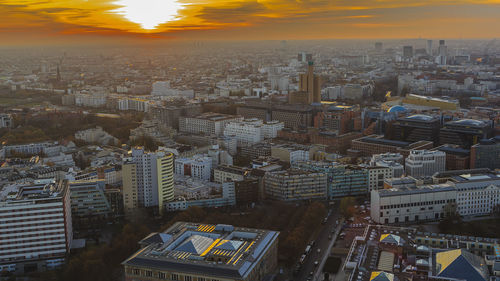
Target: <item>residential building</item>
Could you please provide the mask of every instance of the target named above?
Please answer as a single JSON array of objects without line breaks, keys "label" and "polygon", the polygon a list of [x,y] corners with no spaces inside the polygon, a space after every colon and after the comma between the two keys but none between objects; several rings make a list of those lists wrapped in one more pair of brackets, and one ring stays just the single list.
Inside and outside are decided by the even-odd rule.
[{"label": "residential building", "polygon": [[66,257],[70,250],[73,234],[70,192],[67,181],[57,181],[52,183],[27,186],[5,186],[0,192],[0,243],[1,247],[0,256],[0,267],[2,271],[8,271],[16,273],[28,273],[53,269],[64,264]]},{"label": "residential building", "polygon": [[[164,208],[166,212],[185,210],[191,207],[214,208],[230,206],[236,205],[236,201],[235,182],[225,182],[221,184],[215,184],[210,182],[196,181],[198,182],[188,181],[181,183],[182,187],[176,183],[176,199],[165,204]],[[198,193],[188,199],[187,196],[177,195],[182,192],[184,195],[188,192],[192,194],[194,192]],[[207,193],[199,195],[199,191],[203,191]],[[206,188],[208,187],[212,187],[215,185],[215,188]],[[185,189],[180,192],[181,188]]]},{"label": "residential building", "polygon": [[272,231],[236,227],[222,224],[212,225],[193,223],[177,222],[163,233],[152,233],[139,242],[141,249],[123,262],[126,281],[152,281],[169,280],[198,281],[202,280],[247,281],[256,281],[265,280],[274,274],[277,268],[278,250],[278,232]]},{"label": "residential building", "polygon": [[250,174],[250,169],[236,166],[228,165],[221,165],[214,169],[214,182],[221,183],[225,182],[238,181],[242,181],[244,180],[246,176]]},{"label": "residential building", "polygon": [[427,177],[431,176],[437,172],[445,171],[446,161],[446,154],[441,151],[419,150],[412,150],[408,156],[405,161],[405,170],[407,175],[414,177]]},{"label": "residential building", "polygon": [[310,200],[313,199],[327,199],[327,177],[326,173],[314,172],[294,169],[290,169],[285,171],[281,171],[269,172],[265,174],[264,179],[266,197],[271,199],[283,201]]},{"label": "residential building", "polygon": [[165,203],[174,199],[174,154],[162,151],[152,152],[147,152],[142,148],[133,148],[131,152],[131,157],[125,159],[122,168],[123,190],[123,197],[125,212],[129,213],[138,208],[149,207],[158,207],[161,212]]}]

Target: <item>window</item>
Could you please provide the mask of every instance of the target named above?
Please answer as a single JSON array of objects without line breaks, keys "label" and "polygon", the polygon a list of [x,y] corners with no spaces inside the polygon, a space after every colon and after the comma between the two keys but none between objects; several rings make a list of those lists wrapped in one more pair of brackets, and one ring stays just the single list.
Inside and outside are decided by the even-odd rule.
[{"label": "window", "polygon": [[158,277],[160,279],[161,279],[165,280],[166,278],[166,274],[162,272],[159,272]]},{"label": "window", "polygon": [[184,281],[192,281],[192,277],[190,276],[184,276]]},{"label": "window", "polygon": [[146,277],[152,277],[153,276],[153,272],[151,271],[146,271],[145,274]]},{"label": "window", "polygon": [[136,275],[140,275],[140,269],[133,269],[133,274]]},{"label": "window", "polygon": [[176,274],[172,274],[171,276],[171,280],[176,281],[180,280],[179,279],[179,276]]}]

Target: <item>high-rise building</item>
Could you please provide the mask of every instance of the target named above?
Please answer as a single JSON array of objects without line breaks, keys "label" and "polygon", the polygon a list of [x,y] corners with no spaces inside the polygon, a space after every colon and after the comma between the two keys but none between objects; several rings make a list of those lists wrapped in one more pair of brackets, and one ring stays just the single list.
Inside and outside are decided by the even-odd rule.
[{"label": "high-rise building", "polygon": [[383,49],[383,43],[381,42],[376,42],[375,45],[375,49],[377,52],[381,52]]},{"label": "high-rise building", "polygon": [[426,177],[434,175],[436,172],[440,172],[445,171],[446,161],[446,156],[445,152],[440,151],[420,150],[412,150],[407,158],[406,157],[405,164],[406,174],[413,177]]},{"label": "high-rise building", "polygon": [[407,59],[412,58],[413,56],[413,46],[404,46],[403,49],[403,57]]},{"label": "high-rise building", "polygon": [[174,199],[174,154],[162,151],[152,152],[147,152],[142,148],[133,148],[131,152],[131,157],[124,160],[122,173],[123,181],[123,192],[125,213],[128,213],[138,208],[147,207],[158,207],[162,212],[164,203]]},{"label": "high-rise building", "polygon": [[52,269],[63,264],[66,256],[70,250],[73,235],[70,194],[67,181],[59,181],[51,183],[26,186],[6,186],[0,193],[0,265],[1,271],[23,273]]},{"label": "high-rise building", "polygon": [[104,191],[105,189],[105,184],[104,180],[93,180],[89,181],[77,181],[69,182],[73,222],[76,228],[77,223],[84,223],[96,217],[107,217],[111,212],[111,206],[107,199]]},{"label": "high-rise building", "polygon": [[209,181],[211,177],[212,166],[213,167],[211,158],[205,155],[195,155],[194,157],[188,158],[179,158],[175,159],[175,174],[181,176],[187,176],[202,180]]},{"label": "high-rise building", "polygon": [[[311,60],[308,63],[308,71],[304,74],[300,74],[299,81],[299,89],[300,93],[306,94],[306,99],[305,103],[308,104],[317,103],[321,103],[321,77],[314,75],[314,64]],[[290,97],[290,103],[298,103],[293,101],[293,93]]]},{"label": "high-rise building", "polygon": [[427,46],[426,50],[428,55],[431,56],[433,55],[433,40],[427,40]]},{"label": "high-rise building", "polygon": [[265,280],[274,273],[277,268],[278,256],[278,232],[258,229],[240,228],[224,224],[211,225],[194,223],[178,222],[162,233],[152,233],[139,242],[141,249],[123,262],[126,281],[140,280],[157,281],[166,280],[189,281],[256,281]]},{"label": "high-rise building", "polygon": [[313,57],[313,55],[311,53],[301,52],[299,53],[297,58],[299,62],[308,63],[306,62],[312,61]]}]

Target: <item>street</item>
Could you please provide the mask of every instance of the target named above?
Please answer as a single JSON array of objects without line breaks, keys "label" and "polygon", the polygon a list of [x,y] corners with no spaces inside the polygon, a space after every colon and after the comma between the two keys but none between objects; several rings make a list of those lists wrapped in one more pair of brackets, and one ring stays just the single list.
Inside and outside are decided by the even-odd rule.
[{"label": "street", "polygon": [[[321,276],[320,270],[321,264],[324,264],[324,262],[328,256],[328,250],[332,241],[335,237],[336,220],[340,221],[340,214],[334,211],[335,207],[331,212],[331,214],[325,224],[323,224],[319,234],[318,235],[315,240],[315,244],[312,248],[310,252],[305,259],[298,273],[294,275],[293,280],[311,280],[315,277]],[[314,265],[317,260],[318,265]],[[332,239],[328,239],[330,235]],[[322,279],[313,279],[315,280],[320,280]]]}]

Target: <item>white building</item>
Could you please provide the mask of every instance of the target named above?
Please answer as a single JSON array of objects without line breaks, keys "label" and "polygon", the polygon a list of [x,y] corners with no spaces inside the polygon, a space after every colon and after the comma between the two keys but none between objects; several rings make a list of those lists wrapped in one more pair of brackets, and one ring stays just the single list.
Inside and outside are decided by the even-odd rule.
[{"label": "white building", "polygon": [[224,131],[224,136],[233,136],[237,139],[238,147],[246,147],[260,142],[265,139],[269,139],[276,138],[278,131],[284,128],[284,123],[278,121],[264,122],[259,119],[254,118],[250,119],[247,119],[240,121],[228,123]]},{"label": "white building", "polygon": [[9,114],[0,114],[0,128],[11,128],[13,125],[13,120],[11,115]]},{"label": "white building", "polygon": [[465,175],[455,176],[451,181],[454,183],[457,190],[457,211],[462,216],[475,216],[490,215],[495,209],[500,207],[500,177],[495,174],[477,174],[473,175],[469,174],[463,174]]},{"label": "white building", "polygon": [[75,133],[75,139],[82,140],[88,143],[95,143],[105,145],[111,145],[116,144],[118,143],[118,139],[109,134],[100,127],[98,125],[96,128],[92,128],[85,130],[79,131]]},{"label": "white building", "polygon": [[134,98],[124,98],[118,100],[118,109],[123,111],[130,110],[142,112],[148,112],[149,110],[149,101],[144,99]]},{"label": "white building", "polygon": [[181,176],[189,176],[197,179],[209,181],[211,179],[212,163],[212,159],[204,155],[196,155],[191,158],[181,158],[175,159],[175,174]]},{"label": "white building", "polygon": [[418,150],[412,150],[408,156],[405,161],[405,166],[406,174],[413,177],[424,177],[431,176],[437,172],[445,171],[446,157],[445,152],[440,151]]},{"label": "white building", "polygon": [[205,113],[196,117],[179,117],[179,131],[182,132],[196,134],[215,135],[219,136],[222,135],[227,124],[243,120],[243,118],[239,116],[228,115],[224,114],[214,113]]},{"label": "white building", "polygon": [[76,94],[74,95],[75,99],[75,104],[76,106],[89,107],[101,107],[105,105],[106,105],[107,97],[106,95],[98,94],[94,95],[90,94]]},{"label": "white building", "polygon": [[70,196],[67,180],[54,183],[20,187],[16,186],[5,187],[0,193],[0,243],[1,247],[0,256],[0,269],[7,271],[14,271],[20,273],[31,271],[41,271],[46,268],[51,269],[64,264],[65,256],[69,253],[73,235]]},{"label": "white building", "polygon": [[392,223],[406,223],[424,221],[438,220],[444,217],[450,205],[455,203],[457,194],[455,189],[452,185],[446,184],[440,185],[433,185],[411,188],[398,188],[374,190],[371,191],[371,218],[377,223],[385,224]]},{"label": "white building", "polygon": [[387,178],[393,178],[393,171],[390,167],[378,166],[372,166],[368,167],[365,168],[368,172],[368,179],[369,191],[378,189],[382,189],[384,185],[384,180]]}]

